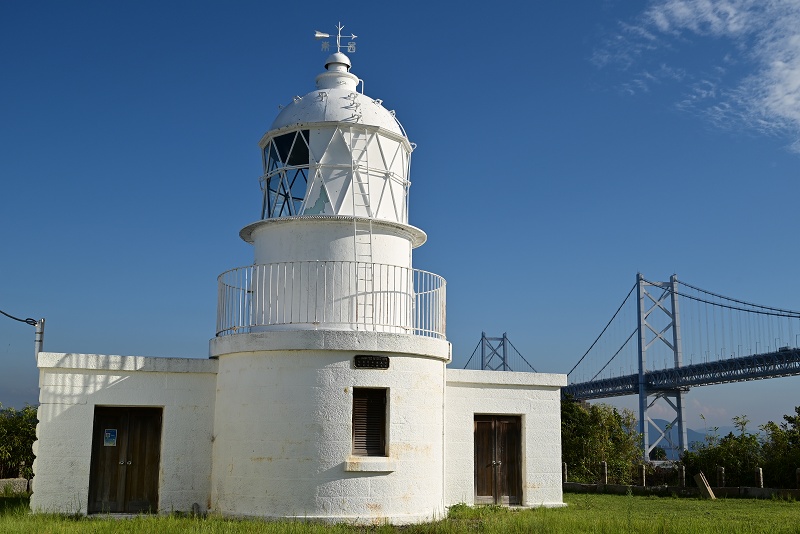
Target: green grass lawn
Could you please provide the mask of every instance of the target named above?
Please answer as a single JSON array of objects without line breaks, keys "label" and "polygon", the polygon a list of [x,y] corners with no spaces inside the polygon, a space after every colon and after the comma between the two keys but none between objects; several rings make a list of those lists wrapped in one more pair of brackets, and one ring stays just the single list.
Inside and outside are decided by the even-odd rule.
[{"label": "green grass lawn", "polygon": [[406,527],[376,526],[372,527],[330,526],[313,523],[230,520],[214,516],[199,518],[172,516],[141,516],[131,519],[71,517],[28,513],[28,499],[21,497],[0,497],[0,533],[158,533],[181,532],[212,533],[346,533],[369,532],[388,533],[523,532],[572,533],[588,532],[607,533],[627,532],[724,533],[800,533],[800,503],[775,500],[724,499],[709,501],[692,498],[671,498],[578,494],[565,494],[565,501],[569,506],[565,508],[513,510],[497,507],[483,507],[471,508],[459,505],[452,508],[448,517],[438,522]]}]

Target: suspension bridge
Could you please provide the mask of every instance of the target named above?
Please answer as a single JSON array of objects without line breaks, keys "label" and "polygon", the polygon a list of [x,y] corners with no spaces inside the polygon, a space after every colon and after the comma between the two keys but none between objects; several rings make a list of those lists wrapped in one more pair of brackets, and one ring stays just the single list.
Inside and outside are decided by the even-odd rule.
[{"label": "suspension bridge", "polygon": [[[586,400],[638,394],[639,422],[643,459],[649,459],[651,451],[659,445],[666,450],[685,450],[688,446],[685,422],[685,397],[691,387],[800,375],[800,312],[751,303],[709,291],[679,280],[674,274],[668,282],[654,282],[637,273],[636,281],[600,334],[568,373],[568,385],[562,389],[562,395]],[[479,361],[482,369],[526,371],[536,371],[519,352],[509,354],[507,338],[486,338],[485,333],[467,365],[477,366]],[[674,415],[664,429],[660,429],[649,415],[657,404]],[[677,430],[677,444],[673,443],[673,429]],[[480,361],[476,357],[479,346],[481,351]]]}]

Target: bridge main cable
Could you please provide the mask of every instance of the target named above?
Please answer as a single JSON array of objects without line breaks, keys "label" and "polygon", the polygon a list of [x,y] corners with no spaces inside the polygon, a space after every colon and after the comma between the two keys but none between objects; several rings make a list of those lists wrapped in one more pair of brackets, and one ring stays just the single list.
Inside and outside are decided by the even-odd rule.
[{"label": "bridge main cable", "polygon": [[[686,282],[676,279],[678,283],[696,291],[704,293],[721,299],[756,308],[789,314],[791,316],[800,316],[800,312],[767,306],[751,303],[708,291],[690,284]],[[716,304],[686,294],[678,293],[679,295],[706,303],[711,304]],[[730,308],[745,311],[759,313],[755,310],[750,310],[738,308]]]},{"label": "bridge main cable", "polygon": [[638,283],[633,285],[631,289],[622,302],[600,334],[597,337],[581,358],[579,360],[567,374],[568,378],[594,347],[612,323],[619,313],[633,292],[637,288]]}]

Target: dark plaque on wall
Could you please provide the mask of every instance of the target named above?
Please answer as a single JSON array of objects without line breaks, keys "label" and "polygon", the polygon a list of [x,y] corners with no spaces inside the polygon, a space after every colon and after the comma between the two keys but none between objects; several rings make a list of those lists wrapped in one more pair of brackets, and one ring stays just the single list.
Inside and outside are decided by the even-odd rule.
[{"label": "dark plaque on wall", "polygon": [[371,355],[356,355],[354,358],[354,366],[357,368],[380,369],[389,369],[389,357],[385,356]]}]

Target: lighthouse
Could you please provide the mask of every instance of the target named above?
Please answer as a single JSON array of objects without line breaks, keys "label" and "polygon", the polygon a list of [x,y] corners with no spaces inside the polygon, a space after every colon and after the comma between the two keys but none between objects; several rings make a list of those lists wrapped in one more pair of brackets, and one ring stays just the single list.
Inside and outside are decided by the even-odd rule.
[{"label": "lighthouse", "polygon": [[254,263],[226,271],[218,277],[217,325],[207,353],[185,358],[38,351],[40,393],[31,504],[33,511],[91,514],[210,512],[237,517],[293,518],[362,524],[422,522],[440,518],[456,503],[562,507],[560,423],[560,388],[567,383],[563,374],[448,369],[452,351],[445,332],[445,279],[412,266],[413,250],[425,243],[426,234],[408,221],[411,155],[414,149],[398,119],[379,99],[368,97],[342,48],[339,24],[336,51],[331,50],[310,92],[289,99],[258,143],[263,169],[252,197],[253,220],[238,235],[253,247]]},{"label": "lighthouse", "polygon": [[445,281],[439,276],[412,268],[412,250],[426,242],[426,233],[408,223],[410,161],[413,147],[394,113],[360,90],[364,85],[352,71],[350,58],[339,50],[328,57],[312,91],[294,98],[282,109],[259,142],[264,172],[260,179],[260,218],[240,231],[240,236],[254,247],[254,264],[220,275],[217,335],[211,342],[211,356],[219,360],[211,505],[236,515],[318,518],[353,521],[379,519],[399,523],[427,520],[444,514],[443,485],[445,367],[452,351],[445,337]]}]

